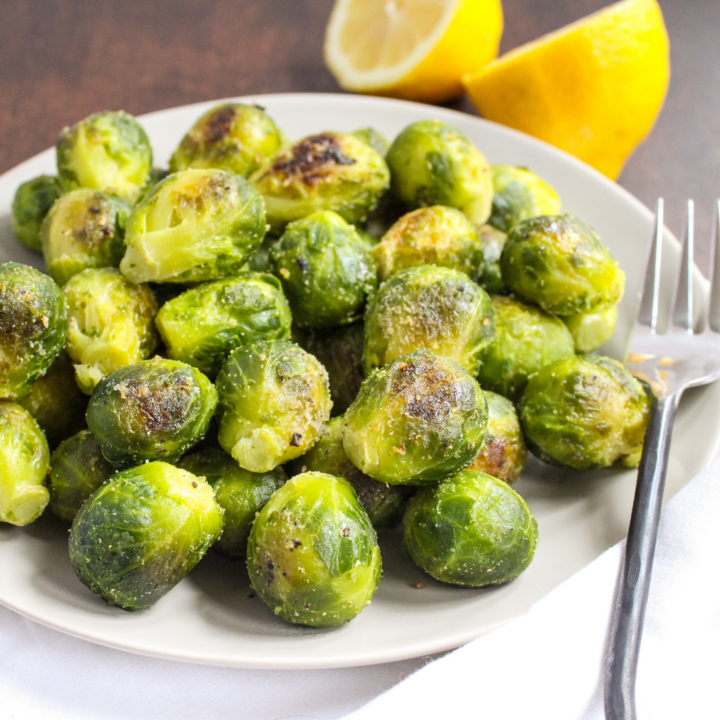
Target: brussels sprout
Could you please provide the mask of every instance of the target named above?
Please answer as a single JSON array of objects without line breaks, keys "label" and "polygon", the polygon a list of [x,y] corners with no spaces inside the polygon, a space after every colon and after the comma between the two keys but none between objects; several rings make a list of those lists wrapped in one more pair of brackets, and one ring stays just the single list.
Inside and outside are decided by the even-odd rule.
[{"label": "brussels sprout", "polygon": [[255,272],[271,272],[270,248],[277,242],[278,238],[272,235],[266,235],[259,247],[249,258],[247,262],[247,270]]},{"label": "brussels sprout", "polygon": [[641,455],[645,429],[648,421],[650,402],[640,383],[618,362],[606,357],[588,355],[562,359],[544,367],[529,380],[519,406],[520,417],[527,442],[532,452],[545,461],[581,470],[610,466],[619,459],[628,467],[636,467]]},{"label": "brussels sprout", "polygon": [[479,280],[483,270],[483,246],[475,228],[459,210],[441,206],[431,206],[413,211],[403,216],[389,229],[375,249],[375,256],[378,262],[378,274],[381,282],[402,269],[428,264],[443,266],[463,272],[475,280]]},{"label": "brussels sprout", "polygon": [[170,172],[176,172],[190,168],[208,169],[213,168],[225,170],[246,178],[258,168],[262,161],[274,154],[282,146],[282,138],[276,125],[260,106],[235,103],[226,103],[214,107],[197,120],[174,152],[170,161]]},{"label": "brussels sprout", "polygon": [[70,533],[70,560],[79,580],[108,603],[129,611],[136,611],[153,605],[187,575],[222,531],[223,512],[214,499],[212,488],[202,478],[163,462],[152,462],[119,473],[95,492],[82,507],[75,518]]},{"label": "brussels sprout", "polygon": [[48,273],[61,286],[76,274],[87,268],[118,267],[124,253],[124,237],[125,227],[130,211],[130,205],[123,199],[98,190],[78,189],[62,196],[54,205],[46,217],[41,229],[42,249]]},{"label": "brussels sprout", "polygon": [[508,235],[501,258],[502,277],[505,283],[520,299],[538,304],[545,311],[560,315],[571,315],[581,312],[593,312],[619,302],[624,290],[624,274],[596,234],[590,227],[570,215],[534,217],[515,225]]},{"label": "brussels sprout", "polygon": [[395,358],[416,350],[426,349],[456,360],[472,374],[477,373],[483,348],[491,342],[495,327],[494,314],[490,297],[464,273],[444,267],[424,265],[404,270],[390,277],[372,298],[366,311],[364,364],[366,375],[374,368],[383,366]]},{"label": "brussels sprout", "polygon": [[121,272],[132,282],[194,282],[214,279],[238,273],[260,244],[265,233],[265,217],[262,199],[250,184],[239,176],[218,170],[189,169],[169,176],[155,186],[142,202],[135,206],[128,220],[126,231],[126,252],[120,264]]},{"label": "brussels sprout", "polygon": [[487,405],[479,385],[465,369],[453,360],[425,351],[419,351],[398,358],[388,365],[375,371],[362,385],[358,396],[345,415],[343,446],[352,463],[371,478],[390,484],[422,484],[438,481],[466,467],[477,455],[484,439],[487,422]]},{"label": "brussels sprout", "polygon": [[572,335],[575,343],[576,351],[580,353],[588,353],[602,345],[611,338],[615,328],[618,311],[617,305],[612,305],[607,309],[592,313],[580,313],[562,318]]},{"label": "brussels sprout", "polygon": [[325,422],[329,419],[331,406],[327,372],[315,358],[291,342],[283,340],[269,340],[238,348],[232,352],[222,367],[216,382],[220,398],[218,408],[220,445],[244,468],[253,472],[267,472],[287,461],[303,454],[315,443]]},{"label": "brussels sprout", "polygon": [[50,453],[46,439],[38,424],[26,410],[16,403],[0,400],[0,521],[20,526],[28,525],[39,517],[48,503],[49,495],[43,484],[48,470]]},{"label": "brussels sprout", "polygon": [[99,445],[90,430],[82,430],[60,444],[52,454],[50,463],[51,467],[48,485],[50,496],[50,508],[55,515],[66,522],[72,522],[80,508],[94,492],[118,472],[103,456]]},{"label": "brussels sprout", "polygon": [[179,467],[200,477],[204,477],[213,488],[216,501],[224,511],[224,525],[222,534],[212,547],[220,552],[231,557],[246,557],[248,540],[252,525],[257,515],[274,494],[288,479],[281,467],[266,473],[253,473],[239,467],[235,461],[221,450],[207,449],[184,458],[178,463]]},{"label": "brussels sprout", "polygon": [[186,291],[163,306],[157,315],[156,324],[170,357],[187,363],[199,369],[210,377],[215,377],[228,354],[235,348],[265,339],[286,339],[290,336],[291,315],[289,306],[277,279],[270,275],[248,273],[207,283]]},{"label": "brussels sprout", "polygon": [[86,394],[90,394],[103,376],[119,368],[149,357],[156,345],[156,334],[153,321],[157,308],[152,292],[146,284],[137,285],[128,281],[115,269],[88,269],[72,277],[63,288],[68,304],[70,316],[70,328],[68,336],[67,351],[74,363],[77,383]]},{"label": "brussels sprout", "polygon": [[558,215],[561,210],[561,201],[554,189],[537,175],[526,168],[500,165],[493,165],[491,169],[494,191],[491,213],[487,223],[506,234],[518,222],[541,215]]},{"label": "brussels sprout", "polygon": [[31,267],[15,263],[0,264],[0,399],[18,399],[29,393],[35,380],[44,375],[65,344],[68,332],[68,311],[62,291],[50,277]]},{"label": "brussels sprout", "polygon": [[546,365],[562,358],[574,355],[574,345],[572,335],[560,319],[545,313],[535,307],[507,297],[493,296],[492,303],[495,314],[495,334],[493,340],[481,353],[479,370],[477,376],[482,387],[505,396],[514,401],[518,400],[530,376]]},{"label": "brussels sprout", "polygon": [[12,226],[13,232],[20,243],[31,250],[41,251],[40,229],[43,221],[53,204],[62,195],[63,189],[58,178],[54,176],[41,175],[23,183],[17,188],[12,205]]},{"label": "brussels sprout", "polygon": [[349,483],[343,479],[320,473],[309,472],[294,477],[275,493],[254,522],[248,544],[248,569],[252,585],[260,597],[275,613],[288,622],[319,627],[337,626],[356,617],[369,603],[379,584],[381,573],[381,558],[375,532]]},{"label": "brussels sprout", "polygon": [[456,208],[464,213],[473,224],[480,224],[486,221],[490,214],[493,192],[492,178],[490,168],[484,157],[460,131],[436,120],[426,120],[412,123],[400,133],[392,144],[386,157],[392,178],[391,190],[395,197],[410,209],[433,205],[442,205]]},{"label": "brussels sprout", "polygon": [[367,127],[355,131],[351,134],[364,142],[374,149],[380,156],[385,156],[390,146],[389,142],[385,136],[375,129],[371,127]]},{"label": "brussels sprout", "polygon": [[310,136],[279,152],[254,174],[251,180],[264,199],[268,221],[273,231],[280,232],[286,224],[320,210],[334,210],[351,224],[362,222],[375,207],[381,194],[388,188],[390,179],[389,171],[383,158],[370,145],[350,135],[333,131]]},{"label": "brussels sprout", "polygon": [[202,373],[187,364],[171,360],[153,359],[126,366],[112,372],[99,382],[90,399],[87,416],[88,426],[95,436],[106,459],[116,467],[127,467],[152,460],[161,459],[174,462],[204,437],[217,404],[218,396],[215,387]]},{"label": "brussels sprout", "polygon": [[538,538],[537,524],[524,500],[504,482],[482,472],[469,470],[461,472],[434,487],[425,488],[410,500],[404,519],[404,544],[415,563],[437,580],[462,586],[479,587],[504,583],[516,578],[528,567],[534,556]]},{"label": "brussels sprout", "polygon": [[134,204],[139,204],[150,194],[157,184],[166,178],[169,174],[169,169],[153,167],[150,171],[148,178],[140,193],[140,194]]},{"label": "brussels sprout", "polygon": [[152,165],[152,150],[146,133],[134,117],[122,111],[97,113],[62,131],[57,143],[57,163],[59,178],[70,188],[83,187],[105,191],[124,198],[132,203],[136,200],[148,179]]},{"label": "brussels sprout", "polygon": [[367,295],[377,287],[377,269],[372,253],[353,226],[333,211],[321,211],[289,224],[280,240],[274,244],[270,252],[274,272],[279,277],[292,309],[293,318],[299,327],[319,329],[348,323],[361,316]]},{"label": "brussels sprout", "polygon": [[506,234],[488,225],[479,225],[477,231],[483,244],[483,264],[481,276],[478,282],[489,294],[507,294],[508,290],[503,282],[500,261],[506,238]]}]

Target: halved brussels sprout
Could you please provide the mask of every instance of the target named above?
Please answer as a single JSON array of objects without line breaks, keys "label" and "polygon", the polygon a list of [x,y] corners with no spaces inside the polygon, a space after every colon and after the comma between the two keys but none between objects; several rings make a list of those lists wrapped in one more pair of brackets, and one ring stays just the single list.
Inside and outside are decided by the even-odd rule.
[{"label": "halved brussels sprout", "polygon": [[94,114],[61,132],[56,149],[58,173],[62,181],[70,188],[83,187],[105,191],[124,198],[132,203],[136,200],[148,179],[152,165],[152,150],[146,133],[134,117],[123,111],[113,112],[106,111]]},{"label": "halved brussels sprout", "polygon": [[86,394],[90,394],[98,382],[107,374],[119,368],[149,357],[155,347],[157,338],[153,321],[157,308],[152,292],[146,284],[135,284],[127,281],[117,269],[87,269],[72,277],[63,288],[68,304],[70,317],[67,350],[74,363],[77,383]]},{"label": "halved brussels sprout", "polygon": [[238,348],[232,352],[223,365],[216,382],[219,394],[218,416],[220,445],[244,468],[253,472],[267,472],[287,461],[303,454],[315,443],[325,422],[329,419],[331,406],[327,372],[315,358],[293,343],[282,340],[272,340]]},{"label": "halved brussels sprout", "polygon": [[501,256],[506,239],[506,234],[488,225],[478,225],[477,230],[483,245],[483,264],[481,276],[478,282],[489,294],[507,294],[508,290],[502,278],[500,263]]},{"label": "halved brussels sprout", "polygon": [[246,557],[248,540],[252,525],[257,515],[278,489],[288,480],[282,468],[277,468],[266,473],[253,473],[243,469],[228,455],[220,450],[210,448],[185,457],[178,463],[179,467],[205,479],[213,488],[216,501],[224,511],[224,521],[223,532],[212,547],[218,551],[231,557]]},{"label": "halved brussels sprout", "polygon": [[389,150],[386,157],[392,176],[391,190],[394,196],[410,209],[433,205],[441,205],[456,208],[464,213],[473,224],[485,223],[490,214],[493,192],[492,176],[487,161],[462,132],[436,120],[423,120],[409,125],[396,137]]},{"label": "halved brussels sprout", "polygon": [[41,515],[49,500],[48,490],[43,484],[48,470],[50,454],[46,439],[38,424],[26,410],[16,403],[8,401],[0,400],[0,521],[20,526],[28,525]]},{"label": "halved brussels sprout", "polygon": [[214,107],[198,119],[175,150],[170,161],[170,169],[172,173],[191,168],[216,168],[246,177],[258,168],[262,161],[274,154],[282,146],[282,137],[276,125],[260,106],[237,103],[226,103]]},{"label": "halved brussels sprout", "polygon": [[153,359],[126,366],[112,372],[99,382],[90,399],[87,416],[88,426],[95,436],[106,459],[116,467],[126,467],[158,459],[174,462],[204,437],[217,404],[218,394],[212,383],[198,370],[184,363],[161,359]]},{"label": "halved brussels sprout", "polygon": [[259,246],[265,234],[265,214],[262,200],[251,184],[239,176],[219,170],[188,169],[171,175],[159,182],[147,196],[133,208],[126,229],[126,252],[120,264],[121,272],[133,282],[195,282],[214,279],[239,273],[247,260]]},{"label": "halved brussels sprout", "polygon": [[350,134],[371,146],[376,152],[382,156],[386,155],[389,148],[390,144],[386,137],[372,127],[367,127],[355,131]]},{"label": "halved brussels sprout", "polygon": [[384,159],[369,144],[351,135],[335,132],[325,132],[307,137],[275,155],[252,176],[251,180],[264,199],[268,221],[273,231],[280,232],[286,224],[320,210],[334,210],[351,224],[362,222],[375,207],[379,198],[389,185],[390,175]]},{"label": "halved brussels sprout", "polygon": [[473,375],[478,371],[482,351],[492,340],[495,328],[495,319],[491,300],[487,293],[462,272],[443,267],[424,265],[400,271],[383,283],[368,305],[365,317],[365,340],[364,365],[366,374],[400,356],[416,350],[429,350],[457,361]]},{"label": "halved brussels sprout", "polygon": [[570,215],[534,217],[515,225],[508,235],[501,258],[502,277],[506,284],[520,299],[538,304],[543,310],[559,315],[571,315],[581,312],[594,312],[620,302],[624,288],[624,274],[594,231],[587,225]]},{"label": "halved brussels sprout", "polygon": [[618,312],[618,305],[612,305],[607,309],[592,313],[583,313],[567,316],[562,318],[572,335],[575,343],[577,353],[588,353],[594,350],[606,342],[611,338],[615,328]]},{"label": "halved brussels sprout", "polygon": [[252,585],[262,600],[280,617],[288,622],[318,627],[337,626],[354,618],[368,605],[378,586],[381,574],[381,558],[375,532],[349,483],[345,480],[321,473],[308,472],[294,477],[275,493],[254,522],[248,544],[248,569]]},{"label": "halved brussels sprout", "polygon": [[533,559],[538,539],[537,523],[524,500],[504,482],[482,472],[469,470],[457,474],[434,487],[423,489],[410,500],[404,519],[404,544],[415,563],[426,572],[439,581],[463,586],[480,587],[505,583],[519,576],[529,565]]},{"label": "halved brussels sprout", "polygon": [[372,253],[353,226],[333,211],[321,211],[289,224],[279,241],[272,246],[270,253],[274,272],[279,278],[292,309],[293,320],[299,327],[317,329],[331,327],[350,322],[361,316],[367,296],[377,287],[377,269]]},{"label": "halved brussels sprout", "polygon": [[68,333],[68,311],[63,292],[50,277],[31,267],[15,263],[0,264],[0,399],[18,399],[29,393],[34,382],[46,372],[65,344]]},{"label": "halved brussels sprout", "polygon": [[628,467],[635,467],[641,457],[644,435],[649,415],[650,401],[642,386],[622,364],[610,358],[587,355],[559,360],[543,368],[529,380],[519,406],[520,417],[527,442],[532,452],[545,461],[581,470],[611,466],[619,459]]},{"label": "halved brussels sprout", "polygon": [[12,205],[12,226],[13,232],[20,243],[29,249],[40,252],[42,248],[40,234],[40,229],[43,221],[53,204],[62,195],[63,189],[58,178],[54,176],[41,175],[25,182],[18,186]]},{"label": "halved brussels sprout", "polygon": [[187,575],[221,533],[223,524],[223,511],[215,501],[212,489],[202,478],[163,462],[151,462],[119,473],[96,491],[82,507],[75,518],[70,533],[70,561],[80,581],[108,603],[128,611],[137,611],[153,605]]},{"label": "halved brussels sprout", "polygon": [[156,324],[170,357],[187,363],[199,369],[210,377],[215,377],[225,359],[234,348],[266,339],[285,339],[289,337],[292,319],[289,305],[282,292],[279,281],[271,275],[246,273],[237,276],[206,283],[185,292],[163,305],[157,315]]},{"label": "halved brussels sprout", "polygon": [[61,287],[76,274],[87,268],[118,267],[124,253],[124,236],[126,223],[131,209],[129,204],[121,198],[101,191],[86,189],[78,189],[62,196],[53,206],[47,215],[41,229],[42,249],[48,273]]},{"label": "halved brussels sprout", "polygon": [[438,481],[466,467],[477,455],[484,439],[488,417],[486,401],[478,384],[464,368],[453,360],[425,351],[419,351],[395,359],[388,365],[375,371],[362,385],[358,396],[344,416],[343,446],[352,463],[370,477],[389,484],[424,484]]}]

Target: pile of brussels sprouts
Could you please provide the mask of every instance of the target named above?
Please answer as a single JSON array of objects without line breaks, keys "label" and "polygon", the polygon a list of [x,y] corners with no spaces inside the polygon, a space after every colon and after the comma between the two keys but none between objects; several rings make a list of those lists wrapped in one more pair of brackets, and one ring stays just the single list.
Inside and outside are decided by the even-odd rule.
[{"label": "pile of brussels sprouts", "polygon": [[369,604],[382,575],[377,534],[404,524],[404,545],[415,563],[438,581],[476,587],[508,582],[524,571],[534,557],[538,527],[525,501],[511,487],[526,463],[526,446],[543,461],[581,470],[638,462],[650,403],[644,389],[616,360],[587,354],[611,337],[625,277],[592,228],[560,211],[560,200],[551,186],[526,168],[492,166],[462,133],[438,121],[415,122],[390,143],[369,127],[350,134],[328,131],[290,143],[261,106],[230,103],[213,108],[197,121],[174,151],[168,171],[153,168],[150,141],[136,119],[123,112],[100,112],[61,132],[57,147],[57,176],[41,176],[19,186],[13,206],[14,233],[22,244],[43,254],[47,274],[13,262],[0,265],[0,521],[22,526],[37,519],[46,507],[69,524],[69,557],[80,580],[106,602],[130,611],[149,607],[178,583],[212,546],[229,557],[246,559],[252,587],[277,615],[292,623],[330,627],[352,619]]}]

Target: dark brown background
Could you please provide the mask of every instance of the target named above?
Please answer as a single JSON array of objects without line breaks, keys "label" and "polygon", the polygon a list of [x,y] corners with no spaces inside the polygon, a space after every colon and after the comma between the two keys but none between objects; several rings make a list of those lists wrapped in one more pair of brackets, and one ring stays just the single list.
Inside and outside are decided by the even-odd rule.
[{"label": "dark brown background", "polygon": [[[333,0],[0,0],[0,173],[54,143],[58,130],[97,110],[122,108],[136,114],[203,100],[252,93],[294,91],[341,92],[322,59],[323,32]],[[619,182],[651,207],[661,193],[666,199],[668,225],[680,233],[685,197],[697,200],[701,267],[706,268],[705,247],[711,224],[711,203],[720,193],[720,8],[719,0],[660,0],[671,38],[673,77],[665,108],[651,136],[632,156]],[[504,0],[505,30],[501,50],[505,51],[609,4],[606,0]],[[467,99],[449,105],[470,112],[475,112]]]}]

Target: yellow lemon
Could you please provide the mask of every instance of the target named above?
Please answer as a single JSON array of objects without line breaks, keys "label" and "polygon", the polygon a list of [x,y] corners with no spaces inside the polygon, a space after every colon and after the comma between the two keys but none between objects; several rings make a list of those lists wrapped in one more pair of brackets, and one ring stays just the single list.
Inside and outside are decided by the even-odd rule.
[{"label": "yellow lemon", "polygon": [[462,76],[485,65],[496,57],[503,26],[501,0],[336,0],[326,31],[325,42],[325,62],[341,86],[347,90],[429,102],[440,102],[462,93]]},{"label": "yellow lemon", "polygon": [[557,31],[516,49],[462,79],[467,90],[482,116],[540,138],[580,158],[613,179],[618,176],[627,157],[650,130],[663,103],[670,76],[669,42],[660,7],[655,0],[624,0]]}]

